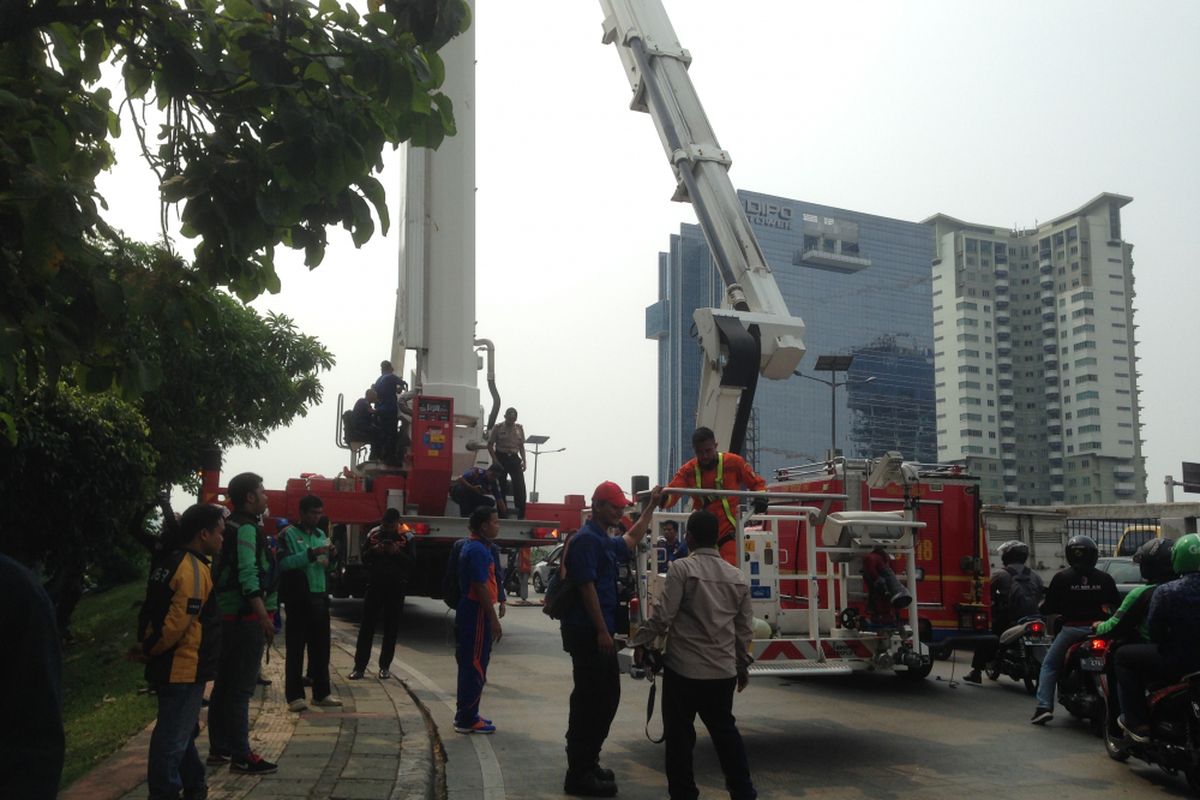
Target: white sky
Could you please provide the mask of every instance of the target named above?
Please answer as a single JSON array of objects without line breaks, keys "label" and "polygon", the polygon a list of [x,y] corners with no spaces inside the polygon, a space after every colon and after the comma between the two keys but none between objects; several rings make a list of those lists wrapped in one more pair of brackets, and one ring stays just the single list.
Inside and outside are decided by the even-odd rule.
[{"label": "white sky", "polygon": [[[1200,213],[1200,123],[1195,86],[1200,75],[1200,4],[1181,2],[846,2],[665,0],[681,41],[693,54],[692,76],[721,144],[733,157],[731,176],[736,187],[914,221],[940,211],[976,223],[1029,226],[1074,209],[1104,190],[1134,197],[1123,213],[1123,233],[1134,246],[1140,367],[1150,501],[1163,498],[1162,476],[1179,474],[1181,460],[1200,461],[1200,428],[1194,421],[1200,325],[1192,309],[1200,295],[1195,246],[1186,244]],[[644,307],[656,300],[657,255],[681,222],[695,222],[691,207],[670,203],[674,182],[649,116],[628,111],[629,90],[614,48],[600,45],[600,4],[559,0],[482,2],[477,10],[478,195],[477,206],[478,335],[496,341],[502,404],[519,407],[526,432],[551,435],[549,446],[568,448],[542,462],[537,485],[545,501],[656,470],[656,347],[644,337]],[[352,400],[375,376],[390,347],[397,259],[395,228],[357,252],[339,229],[322,266],[309,274],[299,256],[281,252],[283,292],[254,304],[288,314],[335,353],[339,365],[323,377],[327,402],[257,449],[228,452],[224,474],[254,469],[274,488],[303,471],[335,475],[349,457],[332,444],[338,392]],[[136,158],[131,130],[121,140],[121,164],[101,186],[118,222],[131,236],[155,238],[158,192]],[[391,193],[400,177],[393,169],[382,178]]]}]

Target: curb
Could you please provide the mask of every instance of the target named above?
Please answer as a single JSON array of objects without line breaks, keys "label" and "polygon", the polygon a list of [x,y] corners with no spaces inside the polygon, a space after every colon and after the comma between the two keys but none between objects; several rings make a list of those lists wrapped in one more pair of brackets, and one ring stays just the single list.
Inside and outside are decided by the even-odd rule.
[{"label": "curb", "polygon": [[[395,784],[387,800],[435,800],[446,796],[444,767],[445,752],[436,726],[426,704],[411,685],[411,677],[394,661],[392,670],[395,680],[381,684],[395,708],[402,732],[399,765]],[[355,643],[346,638],[351,632],[334,628],[331,644],[353,659]],[[403,673],[408,679],[400,678]]]}]

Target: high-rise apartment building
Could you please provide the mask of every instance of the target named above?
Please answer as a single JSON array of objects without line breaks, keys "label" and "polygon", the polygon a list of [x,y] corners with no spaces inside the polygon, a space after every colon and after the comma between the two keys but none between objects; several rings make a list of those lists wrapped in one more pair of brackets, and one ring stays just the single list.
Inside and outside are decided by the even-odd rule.
[{"label": "high-rise apartment building", "polygon": [[983,501],[1026,505],[1145,502],[1147,493],[1141,433],[1133,299],[1132,248],[1121,236],[1121,210],[1132,198],[1105,192],[1076,210],[1031,229],[1017,230],[967,223],[939,213],[924,222],[934,230],[932,289],[938,460],[961,462],[980,477]]},{"label": "high-rise apartment building", "polygon": [[[738,193],[790,311],[806,322],[806,353],[799,370],[814,379],[760,380],[747,434],[746,455],[760,472],[769,477],[777,467],[822,460],[832,443],[850,457],[870,457],[894,449],[909,459],[930,462],[936,458],[930,263],[934,241],[927,225],[750,192]],[[720,304],[725,291],[699,226],[685,225],[671,239],[669,252],[660,254],[659,301],[647,309],[647,337],[659,341],[659,478],[664,481],[692,454],[690,435],[695,426],[701,355],[692,331],[694,309]],[[848,374],[838,374],[836,390],[817,381],[830,375],[812,371],[818,355],[854,355]]]}]

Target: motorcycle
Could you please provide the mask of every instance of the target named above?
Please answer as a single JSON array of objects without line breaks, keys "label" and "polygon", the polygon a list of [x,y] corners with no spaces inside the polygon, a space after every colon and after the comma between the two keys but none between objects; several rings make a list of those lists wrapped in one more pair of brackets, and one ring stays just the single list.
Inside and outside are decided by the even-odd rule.
[{"label": "motorcycle", "polygon": [[1088,720],[1093,732],[1099,737],[1103,732],[1104,707],[1101,691],[1101,677],[1109,664],[1110,640],[1100,637],[1091,637],[1074,644],[1068,649],[1063,668],[1059,673],[1057,691],[1060,704],[1075,718]]},{"label": "motorcycle", "polygon": [[1040,617],[1027,617],[1003,632],[1000,637],[998,650],[994,659],[984,669],[989,679],[995,681],[1002,675],[1006,675],[1016,681],[1022,681],[1029,695],[1035,693],[1043,659],[1050,644],[1044,619]]},{"label": "motorcycle", "polygon": [[1151,732],[1149,742],[1136,742],[1127,735],[1117,722],[1121,712],[1118,701],[1113,654],[1116,648],[1110,646],[1104,653],[1104,665],[1100,675],[1100,687],[1103,710],[1102,724],[1105,749],[1110,758],[1122,762],[1133,756],[1149,764],[1156,764],[1165,772],[1172,775],[1183,772],[1191,790],[1200,794],[1200,673],[1192,673],[1174,682],[1149,686],[1148,702],[1150,712]]}]

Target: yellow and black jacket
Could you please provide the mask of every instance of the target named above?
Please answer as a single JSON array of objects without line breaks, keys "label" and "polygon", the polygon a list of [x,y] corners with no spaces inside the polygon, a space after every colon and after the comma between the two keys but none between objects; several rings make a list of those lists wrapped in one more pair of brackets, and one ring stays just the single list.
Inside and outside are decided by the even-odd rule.
[{"label": "yellow and black jacket", "polygon": [[139,634],[144,654],[147,658],[146,679],[153,684],[205,682],[215,677],[219,648],[220,619],[209,560],[193,550],[179,549],[167,555],[151,572],[145,602],[139,617]]}]

